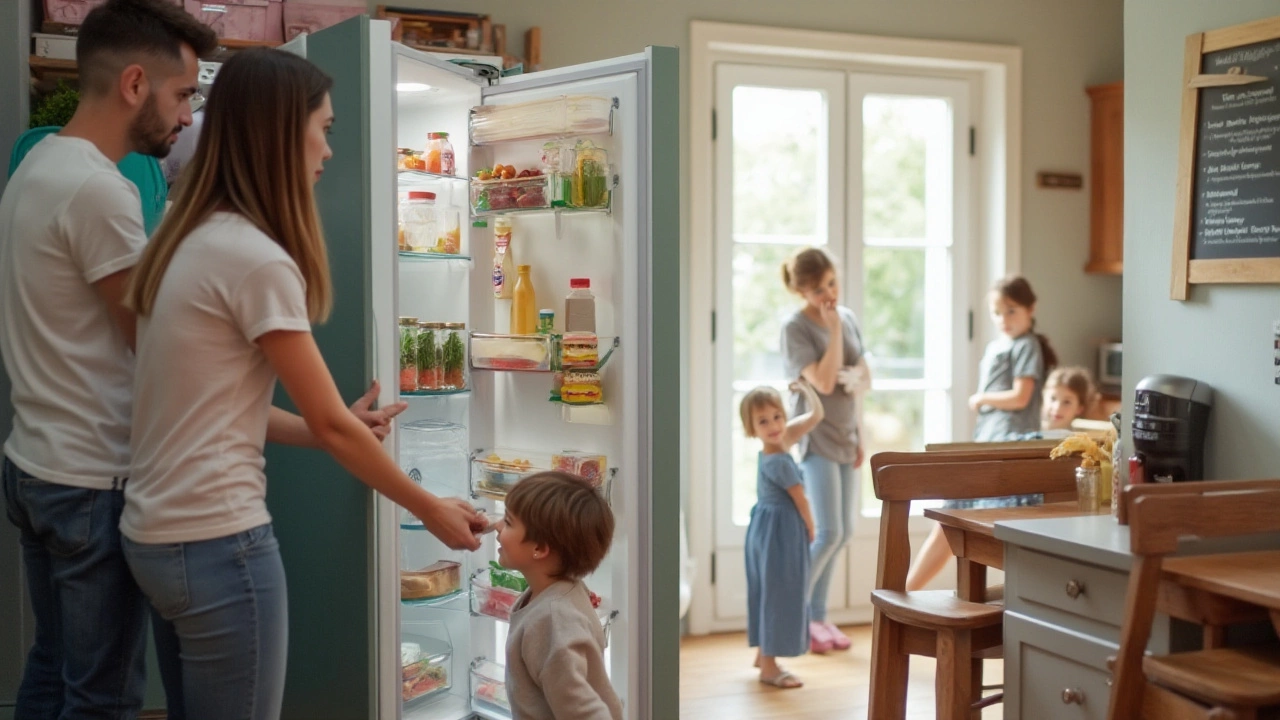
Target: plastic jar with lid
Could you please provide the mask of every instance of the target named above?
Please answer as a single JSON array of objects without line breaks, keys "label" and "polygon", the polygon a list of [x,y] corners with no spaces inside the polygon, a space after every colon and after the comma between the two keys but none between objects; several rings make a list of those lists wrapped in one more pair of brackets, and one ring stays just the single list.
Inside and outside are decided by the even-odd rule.
[{"label": "plastic jar with lid", "polygon": [[419,335],[418,330],[418,319],[414,317],[399,317],[399,326],[400,358],[399,388],[401,392],[414,392],[419,389],[418,354]]},{"label": "plastic jar with lid", "polygon": [[440,368],[441,372],[440,390],[464,390],[469,386],[467,352],[466,329],[465,323],[444,323],[441,335],[442,339]]},{"label": "plastic jar with lid", "polygon": [[436,193],[427,191],[410,191],[400,205],[400,218],[406,243],[412,252],[432,252],[437,242],[437,230],[438,220],[435,203]]},{"label": "plastic jar with lid", "polygon": [[426,153],[426,172],[448,175],[454,175],[456,170],[455,155],[451,144],[448,139],[448,133],[442,132],[434,132],[428,134],[428,145]]}]

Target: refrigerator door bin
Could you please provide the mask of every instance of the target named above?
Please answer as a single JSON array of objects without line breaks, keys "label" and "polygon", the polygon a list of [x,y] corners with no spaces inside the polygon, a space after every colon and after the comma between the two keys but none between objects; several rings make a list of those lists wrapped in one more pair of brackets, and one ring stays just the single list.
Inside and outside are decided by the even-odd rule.
[{"label": "refrigerator door bin", "polygon": [[551,458],[549,454],[530,451],[499,448],[485,450],[477,450],[472,456],[471,489],[473,496],[503,499],[517,483],[526,477],[552,469]]},{"label": "refrigerator door bin", "polygon": [[471,609],[474,614],[486,616],[509,623],[513,606],[521,595],[520,591],[503,587],[496,587],[491,584],[490,573],[489,569],[480,569],[471,577]]},{"label": "refrigerator door bin", "polygon": [[527,140],[562,138],[580,135],[611,134],[613,130],[613,113],[619,105],[618,98],[586,95],[564,95],[516,104],[479,106],[471,109],[470,134],[472,143],[478,145]]},{"label": "refrigerator door bin", "polygon": [[427,699],[443,693],[452,687],[452,644],[446,625],[438,622],[405,622],[401,643],[402,687],[402,700],[407,707],[423,704]]},{"label": "refrigerator door bin", "polygon": [[478,710],[491,717],[500,718],[509,718],[511,711],[505,684],[505,668],[482,657],[472,661],[470,675],[473,700]]}]

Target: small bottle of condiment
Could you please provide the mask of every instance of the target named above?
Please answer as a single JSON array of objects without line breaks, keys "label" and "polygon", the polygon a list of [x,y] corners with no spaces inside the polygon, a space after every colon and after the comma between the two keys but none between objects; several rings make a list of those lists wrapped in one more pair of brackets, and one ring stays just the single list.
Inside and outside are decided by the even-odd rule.
[{"label": "small bottle of condiment", "polygon": [[512,299],[515,280],[515,265],[511,243],[513,238],[511,222],[509,218],[499,216],[494,219],[494,241],[495,251],[492,275],[492,282],[495,298],[502,299]]},{"label": "small bottle of condiment", "polygon": [[538,334],[547,335],[553,334],[554,328],[554,311],[549,309],[543,309],[539,311],[538,320]]},{"label": "small bottle of condiment", "polygon": [[448,133],[440,132],[433,132],[428,135],[429,140],[426,157],[426,168],[427,172],[446,175],[455,175],[455,158],[452,146],[448,139]]}]

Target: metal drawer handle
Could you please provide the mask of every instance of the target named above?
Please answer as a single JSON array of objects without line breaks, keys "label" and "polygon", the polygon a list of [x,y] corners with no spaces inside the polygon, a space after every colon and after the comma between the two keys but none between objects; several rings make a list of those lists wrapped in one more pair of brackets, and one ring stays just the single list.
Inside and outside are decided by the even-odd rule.
[{"label": "metal drawer handle", "polygon": [[1080,595],[1084,594],[1086,589],[1084,583],[1073,579],[1066,584],[1065,591],[1068,596],[1072,599],[1077,599]]},{"label": "metal drawer handle", "polygon": [[1084,692],[1074,689],[1063,689],[1062,696],[1062,702],[1065,704],[1072,704],[1083,705],[1085,700]]}]

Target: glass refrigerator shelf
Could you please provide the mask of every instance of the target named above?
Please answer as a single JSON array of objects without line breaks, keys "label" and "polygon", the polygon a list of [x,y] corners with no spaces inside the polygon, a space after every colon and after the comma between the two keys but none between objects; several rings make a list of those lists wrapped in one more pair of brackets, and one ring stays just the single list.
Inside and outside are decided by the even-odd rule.
[{"label": "glass refrigerator shelf", "polygon": [[460,395],[467,395],[471,393],[471,389],[453,389],[449,390],[431,390],[403,391],[400,393],[402,398],[434,397]]},{"label": "glass refrigerator shelf", "polygon": [[410,261],[421,262],[427,262],[452,261],[470,264],[472,261],[472,256],[458,254],[420,252],[406,251],[402,250],[397,252],[401,259]]},{"label": "glass refrigerator shelf", "polygon": [[464,176],[450,175],[412,170],[399,170],[397,174],[397,183],[399,191],[404,191],[421,187],[429,187],[442,180],[466,182],[470,179]]}]

